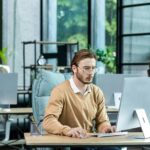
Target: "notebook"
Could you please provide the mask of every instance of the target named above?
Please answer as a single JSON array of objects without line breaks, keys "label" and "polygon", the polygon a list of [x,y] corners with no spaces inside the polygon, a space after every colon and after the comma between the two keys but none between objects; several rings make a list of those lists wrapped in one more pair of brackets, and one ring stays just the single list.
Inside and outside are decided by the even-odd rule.
[{"label": "notebook", "polygon": [[17,104],[17,87],[18,77],[17,73],[0,73],[0,105],[6,105]]}]

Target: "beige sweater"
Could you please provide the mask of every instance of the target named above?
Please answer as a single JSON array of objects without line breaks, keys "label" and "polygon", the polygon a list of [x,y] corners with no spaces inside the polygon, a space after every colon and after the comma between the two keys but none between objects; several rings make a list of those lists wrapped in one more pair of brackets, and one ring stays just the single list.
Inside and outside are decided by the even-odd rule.
[{"label": "beige sweater", "polygon": [[67,132],[72,128],[77,127],[81,127],[87,130],[87,132],[92,132],[93,122],[94,119],[96,122],[96,127],[98,128],[103,124],[109,124],[109,120],[106,112],[105,103],[104,97],[102,92],[96,85],[92,84],[90,84],[90,86],[91,92],[88,93],[84,95],[80,94],[82,93],[77,93],[75,94],[72,89],[68,80],[66,80],[61,84],[54,88],[49,99],[49,104],[48,104],[43,122],[43,127],[48,133],[66,135]]}]

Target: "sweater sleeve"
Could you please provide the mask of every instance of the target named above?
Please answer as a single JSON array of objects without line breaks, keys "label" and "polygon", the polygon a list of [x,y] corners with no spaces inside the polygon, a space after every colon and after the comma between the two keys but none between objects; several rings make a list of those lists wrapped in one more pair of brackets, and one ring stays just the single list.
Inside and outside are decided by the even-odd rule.
[{"label": "sweater sleeve", "polygon": [[45,116],[43,122],[43,127],[48,133],[57,134],[66,135],[66,134],[71,128],[69,126],[63,125],[59,122],[59,117],[61,114],[63,107],[63,95],[61,95],[62,92],[57,88],[55,88],[52,92],[50,98],[49,97],[49,102],[47,107],[45,111]]},{"label": "sweater sleeve", "polygon": [[97,107],[96,122],[96,126],[97,130],[101,128],[101,126],[106,126],[104,125],[110,126],[110,124],[106,109],[105,100],[103,93],[99,88],[97,93],[96,91],[97,95],[96,97],[97,99]]}]

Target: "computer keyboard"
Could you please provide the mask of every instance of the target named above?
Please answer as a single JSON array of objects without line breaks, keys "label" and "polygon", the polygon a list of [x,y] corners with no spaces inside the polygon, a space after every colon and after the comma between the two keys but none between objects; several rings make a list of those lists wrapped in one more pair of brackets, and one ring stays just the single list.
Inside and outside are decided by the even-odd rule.
[{"label": "computer keyboard", "polygon": [[92,134],[92,136],[101,137],[107,137],[120,136],[127,135],[129,133],[127,132],[115,132],[111,133],[96,133]]}]

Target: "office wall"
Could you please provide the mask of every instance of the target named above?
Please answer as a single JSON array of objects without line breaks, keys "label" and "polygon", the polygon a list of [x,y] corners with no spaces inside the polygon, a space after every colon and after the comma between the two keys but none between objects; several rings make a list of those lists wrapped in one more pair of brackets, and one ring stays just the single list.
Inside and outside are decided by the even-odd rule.
[{"label": "office wall", "polygon": [[[22,67],[22,51],[23,47],[22,45],[22,41],[28,41],[39,40],[40,38],[40,1],[38,0],[3,0],[3,47],[7,47],[8,51],[7,53],[8,57],[8,63],[10,67],[12,72],[16,72],[19,73],[19,85],[22,85],[22,78],[23,74]],[[33,46],[28,46],[27,49],[26,54],[28,62],[28,64],[32,64],[33,60]]]}]

